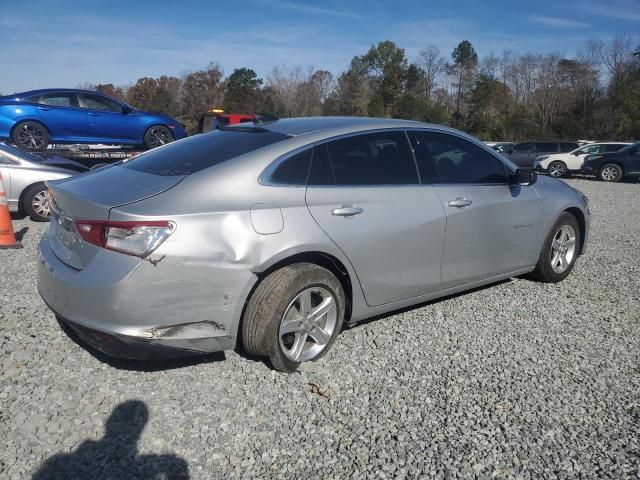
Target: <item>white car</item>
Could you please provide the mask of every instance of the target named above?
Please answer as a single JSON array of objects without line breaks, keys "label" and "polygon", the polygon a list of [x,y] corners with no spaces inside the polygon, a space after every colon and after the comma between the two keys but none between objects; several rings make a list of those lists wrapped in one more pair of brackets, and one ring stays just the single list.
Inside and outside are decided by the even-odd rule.
[{"label": "white car", "polygon": [[550,175],[557,178],[565,176],[569,172],[580,171],[584,160],[587,155],[615,152],[631,143],[622,142],[599,142],[585,145],[570,152],[566,153],[561,153],[537,157],[534,166],[536,170],[547,172]]}]

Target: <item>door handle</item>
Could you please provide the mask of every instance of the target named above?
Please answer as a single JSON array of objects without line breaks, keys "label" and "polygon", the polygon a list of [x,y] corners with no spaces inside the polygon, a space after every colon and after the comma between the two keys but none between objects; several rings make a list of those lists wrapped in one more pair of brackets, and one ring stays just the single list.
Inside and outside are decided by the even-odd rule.
[{"label": "door handle", "polygon": [[468,199],[460,197],[459,197],[454,200],[449,201],[448,204],[451,207],[461,208],[469,206],[472,204],[472,201]]},{"label": "door handle", "polygon": [[90,116],[98,117],[96,116],[100,116],[102,115],[98,113],[94,113],[90,112],[87,114]]},{"label": "door handle", "polygon": [[43,107],[41,106],[37,108],[40,110],[44,111],[48,111],[51,109],[48,107]]},{"label": "door handle", "polygon": [[359,214],[363,212],[363,209],[359,207],[355,207],[347,205],[343,205],[342,207],[333,209],[331,212],[333,216],[341,216],[345,217],[354,216]]}]

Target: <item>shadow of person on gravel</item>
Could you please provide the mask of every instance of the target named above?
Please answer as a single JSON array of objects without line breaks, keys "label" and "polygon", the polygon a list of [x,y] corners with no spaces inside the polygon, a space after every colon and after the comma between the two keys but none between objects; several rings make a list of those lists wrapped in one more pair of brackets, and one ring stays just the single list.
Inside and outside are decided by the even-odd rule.
[{"label": "shadow of person on gravel", "polygon": [[122,403],[115,408],[106,422],[104,437],[97,441],[90,440],[84,441],[74,452],[57,454],[47,459],[33,476],[31,480],[112,479],[149,479],[178,480],[189,479],[188,465],[185,460],[173,454],[153,455],[155,454],[139,455],[137,449],[137,443],[148,418],[148,409],[142,401],[134,400]]}]

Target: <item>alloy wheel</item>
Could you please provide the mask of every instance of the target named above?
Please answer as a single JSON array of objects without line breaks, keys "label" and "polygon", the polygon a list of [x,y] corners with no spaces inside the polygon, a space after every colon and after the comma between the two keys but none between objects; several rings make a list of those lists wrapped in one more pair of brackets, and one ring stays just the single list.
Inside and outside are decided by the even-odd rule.
[{"label": "alloy wheel", "polygon": [[298,363],[311,360],[321,354],[331,340],[337,324],[337,302],[333,295],[326,288],[315,286],[301,291],[289,304],[281,320],[278,333],[281,351],[288,360]]},{"label": "alloy wheel", "polygon": [[155,126],[150,129],[145,138],[147,144],[149,148],[154,148],[172,142],[173,140],[171,133],[166,127],[162,126]]},{"label": "alloy wheel", "polygon": [[549,174],[553,177],[557,178],[561,177],[566,174],[566,170],[565,165],[559,162],[553,162],[549,167]]},{"label": "alloy wheel", "polygon": [[601,178],[606,181],[614,181],[617,177],[618,173],[616,169],[613,167],[607,167],[602,170],[601,174]]},{"label": "alloy wheel", "polygon": [[33,198],[32,203],[32,207],[35,212],[39,215],[43,217],[50,217],[50,206],[49,195],[47,191],[39,191]]},{"label": "alloy wheel", "polygon": [[46,132],[44,128],[34,123],[27,123],[20,126],[15,136],[15,140],[19,147],[24,149],[35,150],[43,149],[46,145],[45,140],[47,136]]},{"label": "alloy wheel", "polygon": [[570,266],[575,256],[576,250],[576,231],[572,225],[565,224],[559,228],[553,239],[551,246],[551,266],[554,272],[558,274],[564,273]]}]

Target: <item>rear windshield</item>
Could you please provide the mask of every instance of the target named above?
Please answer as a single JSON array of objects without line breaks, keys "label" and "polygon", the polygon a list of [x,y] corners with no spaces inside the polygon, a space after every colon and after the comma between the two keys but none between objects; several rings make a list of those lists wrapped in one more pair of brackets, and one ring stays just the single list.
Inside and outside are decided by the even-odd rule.
[{"label": "rear windshield", "polygon": [[260,148],[270,145],[287,138],[287,135],[259,129],[235,129],[231,130],[217,130],[209,133],[197,135],[191,138],[154,150],[150,151],[121,164],[123,167],[146,173],[162,176],[178,176],[189,175]]}]

